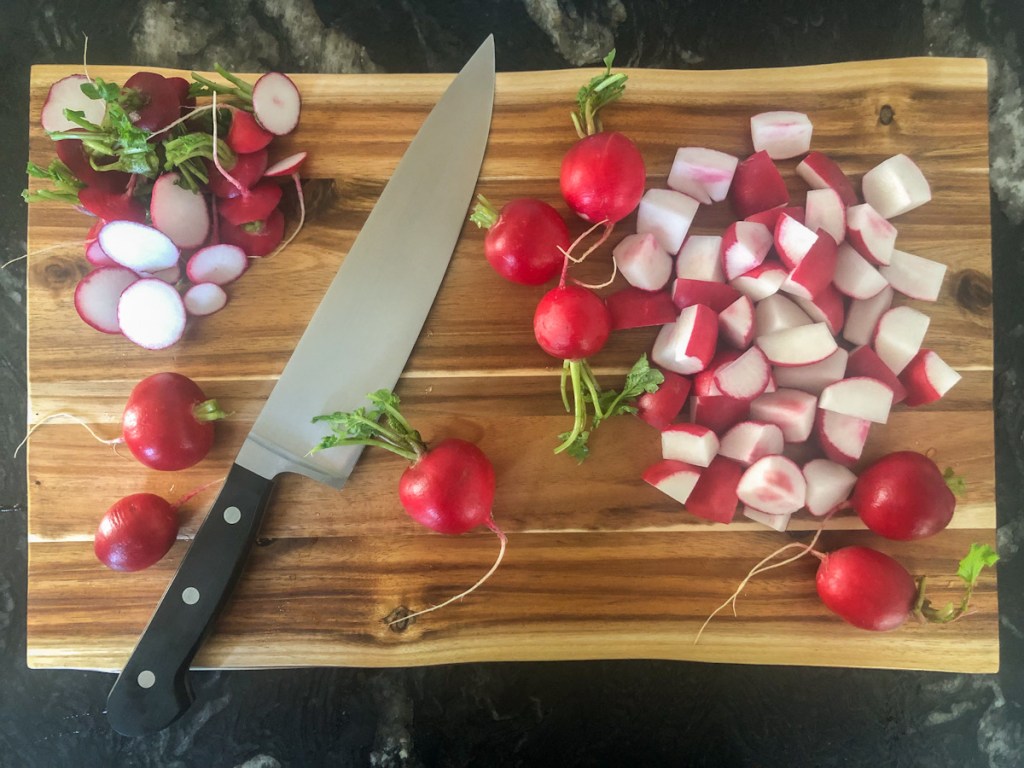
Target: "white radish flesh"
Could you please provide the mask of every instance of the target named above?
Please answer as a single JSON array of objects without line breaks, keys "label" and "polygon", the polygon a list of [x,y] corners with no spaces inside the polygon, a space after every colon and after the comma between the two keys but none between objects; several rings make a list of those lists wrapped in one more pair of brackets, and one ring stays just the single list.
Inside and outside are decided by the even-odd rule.
[{"label": "white radish flesh", "polygon": [[891,309],[884,313],[878,323],[873,344],[874,349],[878,355],[897,376],[914,357],[920,349],[930,323],[929,316],[908,306],[899,306]]},{"label": "white radish flesh", "polygon": [[269,72],[260,77],[254,85],[252,92],[253,114],[262,127],[276,135],[284,135],[290,133],[297,126],[301,109],[301,97],[293,81],[284,74],[276,72]]},{"label": "white radish flesh", "polygon": [[879,380],[868,377],[851,377],[831,384],[823,389],[819,398],[819,408],[881,424],[887,423],[893,399],[893,391]]},{"label": "white radish flesh", "polygon": [[937,301],[947,268],[945,264],[896,249],[893,249],[889,265],[880,268],[879,272],[895,290],[911,298],[927,301]]},{"label": "white radish flesh", "polygon": [[821,189],[830,188],[837,191],[845,205],[850,206],[856,205],[858,201],[853,185],[837,163],[829,157],[819,152],[811,151],[796,167],[796,173],[801,178],[813,189]]},{"label": "white radish flesh", "polygon": [[670,460],[663,460],[651,466],[643,473],[643,480],[680,503],[685,504],[697,483],[700,477],[700,469],[680,461]]},{"label": "white radish flesh", "polygon": [[900,380],[878,356],[876,352],[868,345],[862,345],[851,351],[848,358],[846,376],[851,377],[864,376],[876,379],[891,389],[893,393],[893,405],[906,399],[906,390]]},{"label": "white radish flesh", "polygon": [[300,167],[307,157],[307,152],[301,151],[278,161],[267,168],[264,172],[264,177],[274,177],[287,176],[297,172]]},{"label": "white radish flesh", "polygon": [[722,236],[690,235],[684,242],[677,255],[676,262],[676,278],[687,279],[710,282],[725,282],[721,256]]},{"label": "white radish flesh", "polygon": [[158,350],[171,346],[181,338],[186,324],[186,311],[181,297],[175,288],[158,279],[146,278],[137,281],[124,290],[119,299],[117,313],[120,330],[129,340],[147,349]]},{"label": "white radish flesh", "polygon": [[754,400],[750,406],[750,415],[753,420],[775,424],[781,429],[785,443],[802,443],[809,438],[813,430],[818,401],[815,395],[797,389],[783,388],[772,392],[766,392]]},{"label": "white radish flesh", "polygon": [[897,236],[897,229],[868,203],[849,207],[846,212],[847,220],[847,241],[860,255],[875,265],[884,265],[889,263]]},{"label": "white radish flesh", "polygon": [[108,266],[95,269],[80,280],[76,287],[74,295],[74,305],[80,317],[90,326],[104,333],[118,335],[121,331],[118,321],[117,310],[119,297],[126,288],[139,279],[133,271],[121,266]]},{"label": "white radish flesh", "polygon": [[775,332],[765,336],[760,336],[755,339],[755,343],[764,353],[770,363],[780,366],[800,366],[819,362],[827,358],[837,350],[835,339],[825,323],[815,323]]},{"label": "white radish flesh", "polygon": [[875,296],[887,286],[888,282],[885,277],[848,243],[844,242],[839,245],[837,253],[837,261],[835,273],[833,277],[833,283],[838,291],[847,296],[854,299],[867,299]]},{"label": "white radish flesh", "polygon": [[206,241],[210,228],[210,218],[207,203],[202,193],[194,192],[179,185],[181,177],[177,172],[169,172],[161,175],[153,185],[150,212],[151,219],[155,228],[167,235],[177,247],[187,249],[196,248]]},{"label": "white radish flesh", "polygon": [[818,239],[816,232],[803,224],[792,216],[784,213],[777,220],[774,232],[774,244],[777,252],[784,265],[791,270],[797,266],[816,243]]},{"label": "white radish flesh", "polygon": [[907,155],[899,154],[889,158],[868,171],[862,179],[862,191],[865,202],[869,204],[884,218],[889,219],[915,209],[931,200],[931,192],[930,187],[921,169]]},{"label": "white radish flesh", "polygon": [[844,378],[849,354],[846,349],[839,347],[830,355],[820,362],[794,367],[777,367],[773,369],[773,375],[778,387],[796,389],[817,395],[827,386]]},{"label": "white radish flesh", "polygon": [[773,259],[767,259],[758,266],[730,281],[730,285],[754,302],[759,302],[777,293],[785,280],[788,273],[782,265]]},{"label": "white radish flesh", "polygon": [[857,461],[861,456],[868,437],[871,425],[870,421],[825,410],[819,408],[816,420],[816,432],[819,442],[827,457],[840,464],[849,465]]},{"label": "white radish flesh", "polygon": [[841,332],[845,321],[845,303],[842,296],[830,283],[814,297],[810,299],[794,296],[793,299],[800,308],[810,317],[813,322],[824,322],[831,333],[835,336]]},{"label": "white radish flesh", "polygon": [[802,471],[805,478],[807,487],[805,505],[808,511],[816,517],[821,517],[848,499],[857,481],[857,476],[847,467],[827,459],[814,459],[805,464]]},{"label": "white radish flesh", "polygon": [[859,345],[869,344],[873,339],[879,320],[884,313],[889,310],[892,304],[894,293],[893,289],[887,285],[876,295],[868,299],[856,299],[851,302],[843,329],[843,337],[852,344]]},{"label": "white radish flesh", "polygon": [[704,370],[714,355],[717,343],[718,326],[716,313],[704,305],[692,305],[682,310],[675,323],[663,326],[655,341],[652,352],[652,360],[661,367],[685,375],[694,374]]},{"label": "white radish flesh", "polygon": [[187,314],[194,316],[204,316],[212,314],[220,310],[226,305],[228,298],[223,288],[218,284],[206,282],[193,285],[184,293],[183,300]]},{"label": "white radish flesh", "polygon": [[751,347],[735,360],[719,367],[714,374],[714,383],[722,394],[740,400],[750,401],[762,394],[767,386],[771,373],[769,364],[763,352],[758,347]]},{"label": "white radish flesh", "polygon": [[88,243],[85,252],[85,257],[88,262],[94,266],[100,267],[109,266],[116,266],[117,262],[110,258],[103,250],[97,238]]},{"label": "white radish flesh", "polygon": [[248,259],[243,249],[237,246],[228,244],[216,244],[196,251],[189,259],[186,266],[186,272],[190,281],[194,283],[212,283],[223,286],[228,284],[240,277],[246,270],[248,266]]},{"label": "white radish flesh", "polygon": [[803,310],[791,299],[778,293],[767,297],[756,304],[755,311],[755,337],[761,337],[783,330],[811,324],[813,322]]},{"label": "white radish flesh", "polygon": [[105,116],[106,104],[102,99],[91,99],[82,92],[81,86],[89,82],[85,75],[76,74],[61,79],[51,85],[40,114],[40,122],[43,129],[49,132],[72,130],[82,127],[68,120],[64,113],[66,109],[83,112],[86,120],[95,124],[100,124]]},{"label": "white radish flesh", "polygon": [[699,204],[694,198],[673,190],[655,188],[647,191],[641,199],[637,214],[636,231],[641,234],[652,233],[663,249],[670,253],[677,253],[680,249],[696,214]]},{"label": "white radish flesh", "polygon": [[613,248],[613,256],[618,270],[630,285],[648,291],[655,291],[664,287],[672,275],[674,263],[670,254],[661,247],[653,234],[632,234],[625,237]]},{"label": "white radish flesh", "polygon": [[661,431],[662,457],[701,467],[707,467],[718,453],[720,445],[719,438],[710,428],[696,424],[672,424]]},{"label": "white radish flesh", "polygon": [[130,221],[121,220],[106,223],[99,231],[98,240],[102,249],[113,261],[134,271],[151,273],[171,267],[178,262],[180,251],[170,238],[158,229]]},{"label": "white radish flesh", "polygon": [[726,197],[739,161],[737,157],[712,149],[696,147],[685,147],[677,150],[667,181],[667,187],[690,196],[704,204],[723,201]]},{"label": "white radish flesh", "polygon": [[754,304],[748,296],[742,296],[718,315],[719,331],[719,337],[734,348],[739,349],[746,349],[752,343],[754,335]]},{"label": "white radish flesh", "polygon": [[732,280],[748,272],[762,263],[773,245],[772,233],[765,225],[753,222],[739,221],[732,223],[724,232],[721,242],[723,270],[726,280]]},{"label": "white radish flesh", "polygon": [[781,429],[775,424],[753,421],[744,421],[734,426],[723,435],[719,450],[720,455],[730,458],[748,467],[764,456],[781,454],[784,448],[784,439]]},{"label": "white radish flesh", "polygon": [[809,190],[806,195],[804,225],[812,230],[821,229],[829,233],[836,242],[841,242],[845,239],[846,227],[846,208],[838,192],[832,189],[821,189],[817,190]]},{"label": "white radish flesh", "polygon": [[922,348],[901,374],[900,379],[907,391],[906,404],[912,406],[925,405],[939,400],[961,380],[961,375],[951,367],[934,351]]},{"label": "white radish flesh", "polygon": [[810,300],[815,298],[831,284],[837,264],[837,244],[827,232],[818,229],[815,243],[791,271],[779,289],[797,297]]},{"label": "white radish flesh", "polygon": [[750,520],[766,526],[781,533],[787,530],[792,514],[770,514],[745,504],[741,507],[743,516]]},{"label": "white radish flesh", "polygon": [[766,151],[772,160],[792,158],[809,152],[813,129],[812,123],[806,114],[790,111],[773,111],[756,114],[750,118],[751,135],[755,151]]},{"label": "white radish flesh", "polygon": [[737,487],[737,496],[743,503],[769,514],[792,514],[804,506],[806,494],[806,482],[800,468],[791,460],[781,455],[770,455],[763,457],[746,469]]}]

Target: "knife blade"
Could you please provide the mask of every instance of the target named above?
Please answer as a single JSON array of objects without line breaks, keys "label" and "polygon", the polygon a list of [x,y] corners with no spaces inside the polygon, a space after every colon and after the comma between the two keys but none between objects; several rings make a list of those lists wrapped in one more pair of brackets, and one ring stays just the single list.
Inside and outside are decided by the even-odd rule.
[{"label": "knife blade", "polygon": [[185,713],[194,699],[188,673],[190,665],[234,586],[259,527],[276,477],[291,471],[340,489],[359,459],[361,447],[343,447],[308,455],[322,435],[322,426],[312,424],[312,416],[362,406],[367,393],[396,385],[437,293],[465,221],[486,148],[493,103],[495,73],[493,36],[489,36],[460,71],[423,123],[396,168],[326,292],[244,442],[220,492],[107,698],[108,721],[121,734],[135,736],[161,730]]}]

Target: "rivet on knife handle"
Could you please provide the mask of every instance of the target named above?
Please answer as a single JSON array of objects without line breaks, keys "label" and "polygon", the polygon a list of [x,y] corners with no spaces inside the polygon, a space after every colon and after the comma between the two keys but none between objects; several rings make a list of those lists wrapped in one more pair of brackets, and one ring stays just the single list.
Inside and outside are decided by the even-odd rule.
[{"label": "rivet on knife handle", "polygon": [[183,559],[170,585],[108,697],[108,718],[115,730],[125,735],[136,736],[157,731],[167,726],[187,710],[193,699],[188,673],[190,665],[239,575],[252,542],[257,533],[274,482],[234,464],[218,498]]}]

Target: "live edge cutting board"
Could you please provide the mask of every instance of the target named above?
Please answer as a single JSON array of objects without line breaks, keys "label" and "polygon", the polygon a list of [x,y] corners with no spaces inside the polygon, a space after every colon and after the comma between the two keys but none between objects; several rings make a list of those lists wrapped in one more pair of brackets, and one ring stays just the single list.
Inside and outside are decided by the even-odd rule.
[{"label": "live edge cutting board", "polygon": [[[739,618],[720,614],[695,646],[696,629],[757,561],[789,539],[806,541],[817,521],[798,515],[786,536],[741,519],[729,526],[704,524],[640,481],[640,472],[660,455],[658,434],[634,418],[612,419],[594,435],[592,457],[582,466],[551,451],[569,421],[558,394],[559,368],[532,340],[531,317],[542,290],[511,285],[496,277],[482,256],[483,233],[467,223],[439,295],[398,388],[410,417],[429,439],[451,434],[477,441],[493,459],[499,478],[495,517],[509,534],[508,557],[479,592],[396,633],[381,620],[400,605],[415,609],[436,603],[473,583],[490,566],[498,547],[490,532],[444,538],[408,521],[395,497],[402,461],[369,449],[342,493],[290,475],[280,481],[257,546],[228,608],[196,660],[197,667],[395,666],[474,661],[657,658],[755,663],[991,671],[999,665],[995,574],[985,573],[970,616],[949,626],[916,626],[880,635],[851,628],[828,613],[815,596],[813,557],[767,573],[750,584],[739,603]],[[450,75],[296,76],[303,98],[302,123],[279,151],[306,149],[311,215],[301,235],[287,251],[252,268],[230,291],[230,305],[217,315],[194,322],[180,344],[154,353],[91,330],[76,317],[72,302],[74,284],[87,269],[81,244],[90,220],[59,205],[32,205],[29,212],[29,425],[54,412],[72,412],[113,437],[129,390],[142,377],[164,369],[187,373],[234,415],[220,426],[213,455],[189,471],[159,474],[94,441],[82,427],[58,420],[42,425],[29,440],[28,665],[114,670],[122,667],[216,492],[217,484],[184,505],[180,540],[161,563],[136,575],[110,572],[92,556],[92,536],[103,511],[120,496],[146,490],[173,499],[223,476],[318,301],[417,127],[451,79]],[[911,572],[929,574],[937,598],[955,598],[955,566],[972,541],[995,543],[986,65],[983,60],[911,59],[785,69],[708,72],[633,70],[624,100],[607,110],[606,126],[634,137],[647,161],[649,187],[663,187],[677,146],[709,146],[742,156],[750,153],[749,115],[774,108],[804,111],[814,120],[813,147],[837,159],[856,182],[874,164],[901,151],[915,158],[932,184],[933,202],[898,219],[899,247],[950,265],[939,303],[922,307],[933,319],[925,342],[964,375],[962,381],[941,403],[913,410],[897,406],[887,426],[873,429],[865,459],[896,449],[929,451],[968,479],[951,528],[923,542],[891,544],[868,534],[852,516],[833,520],[820,545],[870,544],[898,557]],[[574,139],[568,116],[577,90],[592,71],[498,74],[493,126],[478,189],[498,204],[516,196],[538,196],[565,210],[556,184],[560,158]],[[593,362],[603,381],[612,386],[654,338],[654,328],[618,333]],[[37,118],[49,84],[74,70],[40,65],[32,69],[31,160],[44,165],[54,154]],[[720,233],[732,215],[724,204],[701,208],[693,232]],[[779,163],[798,203],[806,186],[794,175],[795,160]],[[90,74],[123,83],[132,69],[93,67]],[[605,276],[609,263],[605,248],[586,275]],[[616,237],[629,233],[633,218],[620,224]]]}]

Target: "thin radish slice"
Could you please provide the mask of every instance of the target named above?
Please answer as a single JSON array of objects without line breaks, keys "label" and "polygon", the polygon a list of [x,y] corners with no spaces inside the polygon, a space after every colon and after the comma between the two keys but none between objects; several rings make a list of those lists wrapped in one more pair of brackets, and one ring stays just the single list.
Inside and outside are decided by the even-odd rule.
[{"label": "thin radish slice", "polygon": [[139,277],[151,277],[159,279],[169,284],[174,285],[181,279],[181,269],[180,264],[176,263],[170,267],[153,273],[139,273]]},{"label": "thin radish slice", "polygon": [[186,266],[186,274],[193,283],[212,283],[223,286],[235,280],[245,272],[248,266],[248,259],[243,249],[236,245],[224,244],[216,244],[196,251],[189,259]]},{"label": "thin radish slice", "polygon": [[103,250],[97,238],[87,242],[85,253],[85,257],[88,262],[94,266],[100,267],[111,266],[116,266],[117,262],[110,258]]},{"label": "thin radish slice", "polygon": [[194,192],[179,185],[181,178],[177,171],[162,174],[153,185],[150,209],[150,214],[153,225],[167,236],[180,248],[188,249],[198,247],[205,242],[210,230],[210,219],[208,206],[202,193]]},{"label": "thin radish slice", "polygon": [[274,177],[287,176],[297,171],[309,154],[303,150],[278,161],[266,169],[263,176]]},{"label": "thin radish slice", "polygon": [[118,321],[121,331],[129,340],[147,349],[158,350],[171,346],[181,338],[186,324],[186,310],[181,297],[174,287],[156,278],[144,278],[133,283],[121,294],[117,310]]},{"label": "thin radish slice", "polygon": [[118,335],[121,331],[118,321],[118,301],[123,291],[139,279],[135,273],[125,267],[117,266],[108,266],[96,269],[81,279],[75,289],[74,304],[79,315],[87,324],[104,333]]},{"label": "thin radish slice", "polygon": [[40,122],[44,130],[50,132],[72,130],[82,127],[67,119],[64,113],[65,109],[82,111],[86,120],[95,124],[102,123],[106,109],[106,103],[101,99],[91,99],[82,92],[81,86],[89,82],[85,75],[77,74],[63,78],[54,83],[50,88],[40,114]]},{"label": "thin radish slice", "polygon": [[226,305],[228,298],[226,293],[220,285],[214,283],[207,282],[195,284],[186,291],[183,298],[184,305],[187,313],[193,316],[203,316],[212,314],[220,310]]},{"label": "thin radish slice", "polygon": [[180,255],[179,249],[167,235],[152,227],[133,221],[109,221],[99,232],[98,241],[104,252],[114,261],[137,272],[147,272],[152,273],[172,266],[177,263]]},{"label": "thin radish slice", "polygon": [[276,72],[269,72],[260,77],[253,86],[252,95],[253,113],[262,127],[276,135],[285,135],[294,130],[298,123],[301,109],[301,96],[293,81],[284,74]]},{"label": "thin radish slice", "polygon": [[741,478],[737,487],[737,497],[744,503],[769,514],[792,514],[804,506],[806,495],[806,482],[800,469],[792,460],[780,455],[769,455],[759,459],[746,470]]}]

